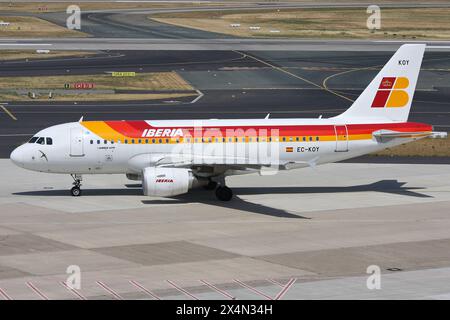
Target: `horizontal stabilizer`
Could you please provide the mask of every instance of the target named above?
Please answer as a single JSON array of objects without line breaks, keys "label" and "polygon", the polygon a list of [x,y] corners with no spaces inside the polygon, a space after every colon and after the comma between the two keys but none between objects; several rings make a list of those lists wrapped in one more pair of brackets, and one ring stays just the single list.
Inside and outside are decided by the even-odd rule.
[{"label": "horizontal stabilizer", "polygon": [[447,138],[448,134],[447,132],[432,132],[430,136],[428,137],[438,139],[443,139]]},{"label": "horizontal stabilizer", "polygon": [[388,130],[377,130],[379,131],[374,131],[372,134],[376,139],[382,142],[388,140],[398,138],[421,138],[429,136],[431,136],[433,133],[429,131],[415,132],[403,132]]}]

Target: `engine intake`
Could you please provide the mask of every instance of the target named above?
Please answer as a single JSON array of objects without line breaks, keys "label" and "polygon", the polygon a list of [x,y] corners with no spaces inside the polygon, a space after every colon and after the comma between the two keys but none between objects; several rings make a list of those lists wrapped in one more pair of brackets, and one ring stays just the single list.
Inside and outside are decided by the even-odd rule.
[{"label": "engine intake", "polygon": [[149,196],[169,197],[186,193],[193,187],[200,185],[205,185],[207,181],[200,181],[193,175],[192,170],[180,168],[168,168],[148,167],[144,168],[142,176],[143,176],[142,183],[144,195]]}]

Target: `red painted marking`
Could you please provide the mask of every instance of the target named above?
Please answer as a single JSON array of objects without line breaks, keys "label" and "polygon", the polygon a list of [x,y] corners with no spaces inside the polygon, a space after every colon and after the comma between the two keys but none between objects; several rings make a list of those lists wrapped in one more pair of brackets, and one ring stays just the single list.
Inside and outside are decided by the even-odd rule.
[{"label": "red painted marking", "polygon": [[233,300],[237,299],[236,298],[225,291],[217,287],[212,284],[211,284],[204,280],[198,280],[210,288],[216,291],[224,296]]},{"label": "red painted marking", "polygon": [[63,281],[61,281],[60,284],[81,300],[87,300],[87,298],[85,297],[76,290],[67,285],[67,283]]},{"label": "red painted marking", "polygon": [[349,134],[364,134],[371,133],[374,131],[382,129],[397,131],[402,132],[415,132],[432,131],[432,126],[427,124],[408,122],[406,123],[402,123],[380,124],[351,124],[347,125],[347,127]]},{"label": "red painted marking", "polygon": [[257,289],[250,286],[237,279],[234,279],[235,282],[246,288],[263,297],[269,300],[273,300],[272,297],[269,296],[258,290]]},{"label": "red painted marking", "polygon": [[295,283],[297,279],[295,278],[291,279],[289,281],[284,287],[277,295],[274,300],[280,300],[294,284]]},{"label": "red painted marking", "polygon": [[169,284],[179,291],[192,298],[195,300],[199,300],[198,298],[184,289],[176,285],[176,284],[169,280],[166,280]]},{"label": "red painted marking", "polygon": [[3,298],[5,300],[13,300],[1,287],[0,289],[0,294]]},{"label": "red painted marking", "polygon": [[109,293],[114,296],[117,300],[123,300],[123,298],[117,293],[112,289],[107,286],[107,285],[100,281],[96,281],[96,283]]},{"label": "red painted marking", "polygon": [[273,279],[266,279],[267,281],[272,283],[283,288],[284,288],[284,285]]},{"label": "red painted marking", "polygon": [[[113,130],[130,138],[140,138],[144,130],[148,128],[161,129],[177,129],[182,128],[185,136],[198,137],[198,138],[215,136],[219,135],[223,137],[229,137],[231,132],[233,137],[252,136],[259,136],[263,137],[269,134],[270,136],[272,130],[278,130],[279,137],[292,136],[325,136],[334,135],[334,125],[288,125],[266,126],[242,126],[238,127],[234,126],[208,127],[194,128],[190,127],[176,126],[164,127],[159,128],[150,126],[144,121],[104,121]],[[399,123],[366,124],[346,125],[349,129],[349,134],[369,134],[376,130],[382,129],[402,131],[431,131],[432,127],[426,124],[409,122]],[[380,107],[384,107],[385,102],[382,101],[372,106],[380,105]]]},{"label": "red painted marking", "polygon": [[149,129],[152,128],[146,121],[142,120],[140,121],[128,121],[128,124],[135,129],[141,132],[142,133],[145,129]]},{"label": "red painted marking", "polygon": [[160,300],[162,299],[155,294],[149,290],[144,287],[144,286],[140,284],[136,281],[132,280],[128,281],[133,285],[149,295],[150,296],[154,298],[155,299]]},{"label": "red painted marking", "polygon": [[129,125],[127,121],[105,121],[106,124],[119,133],[128,137],[141,137],[142,133],[142,130],[138,130],[133,127],[133,126]]},{"label": "red painted marking", "polygon": [[384,108],[391,91],[389,90],[378,90],[376,94],[371,106],[373,108]]},{"label": "red painted marking", "polygon": [[32,283],[30,282],[26,282],[26,285],[33,291],[43,300],[49,300],[49,298],[42,292]]},{"label": "red painted marking", "polygon": [[380,83],[379,89],[392,89],[393,86],[396,79],[396,77],[383,77],[382,81]]}]

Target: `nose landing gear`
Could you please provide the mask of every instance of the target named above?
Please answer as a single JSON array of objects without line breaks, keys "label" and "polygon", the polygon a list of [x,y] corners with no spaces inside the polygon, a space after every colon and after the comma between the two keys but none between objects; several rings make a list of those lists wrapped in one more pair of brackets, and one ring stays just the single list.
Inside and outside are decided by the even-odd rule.
[{"label": "nose landing gear", "polygon": [[81,188],[80,190],[82,178],[81,175],[71,174],[72,178],[74,179],[73,186],[70,191],[72,196],[76,197],[81,196]]}]

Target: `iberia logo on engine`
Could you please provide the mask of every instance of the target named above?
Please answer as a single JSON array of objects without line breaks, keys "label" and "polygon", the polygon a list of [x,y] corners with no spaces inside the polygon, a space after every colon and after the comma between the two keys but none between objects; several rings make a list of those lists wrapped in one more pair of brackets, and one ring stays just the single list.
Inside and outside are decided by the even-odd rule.
[{"label": "iberia logo on engine", "polygon": [[165,178],[159,178],[154,181],[157,183],[173,183],[174,181],[173,179]]},{"label": "iberia logo on engine", "polygon": [[409,84],[408,78],[404,77],[383,77],[371,106],[373,108],[396,107],[404,107],[408,103],[409,99],[408,93],[404,89],[408,88]]}]

